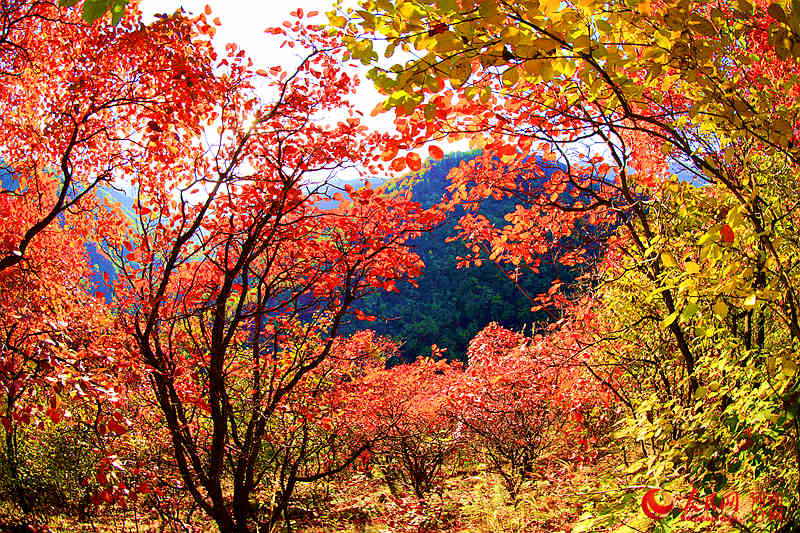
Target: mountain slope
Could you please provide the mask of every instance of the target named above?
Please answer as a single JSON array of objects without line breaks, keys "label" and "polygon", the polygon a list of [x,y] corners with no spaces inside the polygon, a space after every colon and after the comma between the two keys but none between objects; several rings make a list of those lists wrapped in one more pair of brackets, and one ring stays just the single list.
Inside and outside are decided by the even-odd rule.
[{"label": "mountain slope", "polygon": [[[530,329],[534,322],[548,320],[547,315],[541,312],[533,313],[529,310],[533,304],[495,264],[487,262],[483,266],[464,269],[457,269],[457,257],[466,253],[462,241],[445,242],[446,238],[456,234],[454,227],[464,211],[457,211],[449,215],[445,223],[434,231],[422,235],[413,241],[413,246],[426,264],[417,289],[408,283],[397,284],[398,292],[376,294],[360,304],[360,309],[379,318],[374,322],[358,321],[348,325],[348,331],[367,328],[402,341],[403,360],[410,361],[421,355],[430,355],[432,343],[447,349],[448,358],[464,360],[468,341],[490,322],[497,322],[507,328],[517,330]],[[413,199],[428,207],[441,199],[449,182],[446,177],[450,169],[475,157],[475,153],[449,155],[420,174],[412,187]],[[520,286],[532,296],[546,291],[557,276],[552,266],[543,261],[538,275],[529,272],[520,277]],[[501,223],[503,215],[513,209],[515,202],[511,200],[486,201],[478,212],[494,222]],[[574,278],[574,274],[561,270],[559,280],[568,281]]]}]

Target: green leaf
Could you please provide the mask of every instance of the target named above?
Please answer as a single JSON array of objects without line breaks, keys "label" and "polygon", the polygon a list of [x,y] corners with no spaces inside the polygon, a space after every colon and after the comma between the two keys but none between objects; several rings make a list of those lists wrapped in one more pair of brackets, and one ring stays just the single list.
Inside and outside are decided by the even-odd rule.
[{"label": "green leaf", "polygon": [[685,307],[681,315],[683,319],[687,320],[693,317],[696,313],[698,309],[698,306],[696,302],[688,302]]},{"label": "green leaf", "polygon": [[83,6],[83,18],[88,22],[93,22],[102,17],[109,7],[108,0],[86,0]]},{"label": "green leaf", "polygon": [[708,232],[707,232],[703,235],[701,237],[697,242],[698,245],[701,246],[713,240],[716,240],[714,231],[710,231]]},{"label": "green leaf", "polygon": [[125,6],[128,0],[115,0],[111,8],[112,18],[112,25],[117,25],[124,15],[125,11]]}]

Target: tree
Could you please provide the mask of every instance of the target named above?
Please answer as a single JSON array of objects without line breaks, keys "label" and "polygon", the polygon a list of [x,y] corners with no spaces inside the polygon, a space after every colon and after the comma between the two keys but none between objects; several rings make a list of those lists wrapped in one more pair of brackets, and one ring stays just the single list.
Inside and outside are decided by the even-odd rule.
[{"label": "tree", "polygon": [[515,498],[522,483],[530,477],[538,460],[552,447],[554,438],[568,421],[568,415],[551,402],[557,383],[547,383],[546,376],[549,370],[545,361],[535,370],[525,363],[532,362],[523,356],[520,347],[524,336],[500,328],[495,324],[490,324],[471,341],[468,355],[471,363],[460,383],[455,384],[459,392],[452,395],[455,404],[451,408],[453,415],[466,429],[468,442],[473,446],[477,455],[485,454],[492,469],[500,474],[509,493]]},{"label": "tree", "polygon": [[[46,510],[47,499],[62,498],[61,505],[77,504],[75,494],[57,496],[65,487],[46,486],[47,480],[64,472],[44,472],[42,462],[30,460],[41,439],[43,447],[50,444],[54,426],[62,433],[82,428],[93,428],[86,440],[94,440],[97,452],[93,462],[100,464],[107,456],[110,437],[126,431],[127,421],[119,403],[126,397],[121,385],[131,376],[131,361],[115,328],[110,310],[103,300],[95,296],[89,281],[91,272],[81,234],[87,231],[86,224],[50,227],[38,236],[21,265],[0,272],[0,312],[4,318],[0,323],[0,419],[4,438],[0,462],[0,491],[10,495],[23,512],[39,514]],[[32,192],[23,195],[18,188],[19,196],[9,199],[0,196],[0,216],[6,221],[0,239],[22,226],[27,215],[37,212]],[[112,431],[96,431],[111,423]],[[76,451],[73,455],[77,464],[79,455]],[[70,479],[77,486],[81,479]]]},{"label": "tree", "polygon": [[[427,55],[390,68],[374,67],[370,75],[388,96],[385,107],[399,110],[398,126],[407,147],[416,139],[474,134],[474,141],[488,149],[485,161],[472,172],[454,173],[454,201],[474,202],[493,194],[518,196],[523,206],[506,231],[498,232],[473,220],[464,233],[478,233],[480,241],[488,241],[490,257],[525,262],[531,253],[524,250],[558,243],[565,235],[561,228],[574,225],[588,215],[590,223],[603,223],[608,212],[631,211],[632,217],[646,219],[640,196],[665,170],[665,160],[659,155],[662,145],[673,161],[687,165],[697,176],[727,188],[743,206],[748,204],[748,188],[732,151],[759,143],[794,162],[790,120],[794,101],[784,93],[757,101],[750,91],[751,83],[761,89],[782,85],[791,93],[794,64],[789,57],[796,16],[773,4],[770,8],[745,2],[714,7],[705,3],[617,4],[600,9],[598,5],[539,3],[494,2],[369,4],[367,12],[353,13],[354,23],[336,14],[331,23],[343,27],[354,56],[368,63],[376,59],[370,39],[357,37],[355,26],[390,38],[390,51],[414,45]],[[567,170],[534,190],[520,190],[508,178],[523,173],[541,174],[537,160],[527,157],[537,139],[547,143],[545,159],[561,159]],[[585,196],[583,208],[563,209],[558,200],[563,192]],[[604,144],[605,157],[581,147],[581,138]],[[794,316],[794,289],[788,286],[787,316]],[[535,225],[532,207],[553,217]],[[506,171],[491,160],[494,156],[514,162]],[[765,225],[758,210],[747,216],[761,227]],[[440,87],[438,79],[448,77],[451,89]],[[649,237],[644,223],[640,243]],[[559,229],[546,236],[540,232],[547,228]],[[791,318],[792,332],[800,330]],[[683,353],[691,367],[691,353]],[[582,150],[585,163],[577,164]],[[574,252],[566,260],[577,260]]]},{"label": "tree", "polygon": [[[597,264],[602,300],[616,315],[604,315],[599,329],[584,323],[598,358],[590,369],[630,408],[629,433],[643,448],[642,477],[669,470],[677,459],[682,468],[668,477],[715,491],[721,479],[738,477],[733,471],[721,477],[712,447],[739,449],[742,404],[736,407],[735,393],[707,395],[730,377],[737,383],[772,383],[761,394],[777,424],[791,417],[796,386],[792,378],[775,384],[763,377],[786,361],[786,376],[793,375],[800,327],[793,250],[783,233],[794,200],[782,184],[797,168],[797,76],[798,8],[763,2],[464,2],[362,2],[363,11],[333,13],[331,20],[349,42],[353,56],[374,67],[370,76],[386,95],[384,109],[395,109],[399,135],[386,151],[392,155],[432,139],[471,137],[473,145],[485,148],[485,159],[452,173],[452,202],[474,203],[493,196],[512,196],[520,203],[501,228],[473,216],[463,219],[461,237],[476,245],[475,263],[486,259],[530,267],[533,250],[556,248],[561,264]],[[380,65],[371,37],[388,38],[387,57],[399,49],[420,51],[403,64]],[[567,169],[528,187],[516,185],[518,175],[541,176],[544,172],[534,153]],[[791,451],[797,449],[797,430],[788,423],[770,437]],[[765,473],[761,481],[775,484],[790,502],[798,498],[798,489]],[[600,243],[582,241],[581,228],[600,226],[609,238]],[[643,429],[653,423],[657,404],[662,425],[668,419],[673,432]],[[682,249],[674,239],[678,227],[695,236]],[[542,297],[545,304],[565,305],[557,290]],[[667,459],[660,451],[678,441],[679,455]],[[666,435],[648,450],[642,436]],[[777,469],[786,464],[776,455],[762,458]],[[705,406],[703,421],[684,414]],[[680,170],[684,183],[669,176]],[[736,247],[747,259],[729,254]],[[790,477],[799,471],[793,458]],[[785,354],[774,365],[774,352]],[[702,428],[713,419],[714,431]]]},{"label": "tree", "polygon": [[[364,379],[365,393],[363,403],[369,407],[363,412],[361,425],[368,428],[381,428],[382,438],[376,441],[369,460],[380,469],[388,484],[393,496],[398,497],[401,490],[398,481],[413,491],[414,496],[421,500],[430,492],[441,488],[442,482],[456,462],[456,453],[462,443],[456,431],[456,421],[448,415],[446,408],[449,388],[455,376],[460,373],[460,362],[448,363],[439,353],[439,361],[421,357],[412,363],[398,365],[388,369],[381,368],[369,373]],[[434,345],[435,355],[438,348]]]},{"label": "tree", "polygon": [[[172,442],[175,464],[187,491],[222,531],[249,531],[263,521],[271,527],[281,514],[264,517],[254,511],[253,501],[275,459],[291,473],[281,497],[288,498],[295,483],[321,478],[344,467],[336,462],[311,475],[295,469],[292,453],[265,461],[269,442],[275,442],[287,411],[302,410],[304,391],[313,391],[316,373],[333,354],[340,325],[355,311],[355,301],[375,290],[391,290],[395,282],[419,275],[422,263],[404,242],[412,235],[429,228],[440,216],[401,196],[389,196],[367,184],[358,189],[346,186],[347,200],[331,181],[338,169],[368,163],[379,138],[366,132],[347,99],[357,81],[342,61],[340,44],[319,27],[301,24],[302,11],[288,29],[273,29],[291,44],[309,53],[293,73],[279,68],[254,73],[243,53],[235,48],[204,78],[217,97],[214,108],[193,110],[194,119],[216,125],[218,133],[208,145],[201,134],[181,129],[178,137],[167,121],[150,127],[148,151],[135,167],[137,231],[131,248],[116,247],[120,279],[117,289],[120,322],[135,341]],[[258,97],[253,87],[257,82],[271,91],[271,101]],[[331,199],[341,202],[335,209],[323,209],[316,204]],[[348,115],[335,124],[325,117],[334,112]],[[358,456],[357,448],[344,464]]]},{"label": "tree", "polygon": [[[3,485],[23,512],[41,512],[39,488],[48,490],[42,464],[29,459],[58,432],[86,435],[87,450],[74,453],[78,464],[86,452],[97,453],[89,473],[113,462],[111,441],[128,429],[126,391],[136,373],[132,358],[116,328],[111,309],[96,297],[86,246],[123,242],[129,229],[118,207],[104,199],[104,189],[120,182],[146,150],[142,142],[142,132],[157,121],[180,119],[184,127],[196,127],[185,99],[194,95],[193,109],[203,109],[203,54],[211,50],[208,43],[190,41],[185,30],[192,24],[181,18],[168,18],[146,29],[130,16],[113,29],[89,27],[51,1],[13,1],[0,6],[2,30],[0,41],[0,159],[2,163],[0,198],[0,334],[0,420],[3,437]],[[86,484],[86,491],[106,488],[108,481]],[[70,479],[68,484],[78,486],[83,479]],[[70,494],[64,505],[76,503]],[[194,88],[186,82],[195,77]]]},{"label": "tree", "polygon": [[[73,14],[59,10],[50,2],[11,2],[4,7],[5,32],[1,105],[3,135],[0,154],[11,177],[4,180],[3,196],[11,198],[20,193],[39,194],[38,211],[16,228],[16,237],[8,235],[0,252],[0,271],[20,264],[36,236],[65,216],[89,216],[81,210],[92,210],[98,222],[95,230],[102,232],[106,210],[93,203],[93,196],[100,187],[113,185],[114,181],[133,170],[132,163],[147,149],[141,138],[146,130],[151,135],[165,124],[175,124],[178,128],[196,129],[198,125],[194,120],[201,114],[210,89],[206,84],[210,43],[202,40],[189,41],[194,23],[180,17],[168,17],[144,29],[134,18],[127,19],[116,29],[89,27],[79,22]],[[9,179],[21,185],[19,193],[8,186]],[[52,186],[53,173],[57,173],[57,186]],[[104,236],[100,233],[93,236],[99,242]],[[73,46],[80,44],[80,54]]]},{"label": "tree", "polygon": [[[582,321],[592,318],[588,313],[569,312],[566,317],[527,337],[491,325],[471,342],[478,364],[467,375],[467,380],[480,395],[460,414],[488,449],[495,467],[499,470],[512,494],[534,474],[541,475],[562,461],[569,461],[579,466],[595,463],[609,440],[608,430],[617,422],[618,403],[608,387],[593,378],[587,368],[587,361],[592,361]],[[477,407],[487,406],[483,413]]]}]

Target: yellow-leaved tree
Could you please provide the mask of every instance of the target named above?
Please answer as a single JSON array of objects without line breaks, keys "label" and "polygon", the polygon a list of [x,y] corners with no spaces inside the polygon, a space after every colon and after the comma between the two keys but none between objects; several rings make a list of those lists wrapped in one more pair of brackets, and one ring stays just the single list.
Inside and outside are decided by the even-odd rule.
[{"label": "yellow-leaved tree", "polygon": [[[358,9],[339,7],[329,14],[331,25],[344,36],[353,57],[370,66],[369,76],[386,98],[376,112],[394,112],[398,135],[386,144],[382,158],[397,172],[416,159],[415,151],[427,142],[468,140],[484,154],[452,171],[448,204],[474,206],[489,198],[514,197],[519,205],[498,225],[468,211],[458,228],[475,264],[487,260],[510,265],[513,276],[535,273],[544,254],[559,265],[585,265],[596,312],[586,313],[583,329],[594,337],[577,360],[615,396],[626,413],[609,445],[614,469],[595,483],[599,497],[581,501],[583,516],[575,527],[590,530],[627,523],[641,531],[652,524],[652,509],[643,516],[639,508],[646,487],[696,494],[710,503],[695,513],[677,507],[660,521],[681,531],[691,527],[775,528],[795,525],[800,494],[797,367],[800,338],[800,284],[795,185],[800,155],[798,144],[800,29],[800,3],[741,1],[362,0]],[[747,494],[775,493],[775,513],[752,512]],[[557,285],[537,301],[575,314]],[[719,504],[734,492],[743,498],[738,511]]]}]

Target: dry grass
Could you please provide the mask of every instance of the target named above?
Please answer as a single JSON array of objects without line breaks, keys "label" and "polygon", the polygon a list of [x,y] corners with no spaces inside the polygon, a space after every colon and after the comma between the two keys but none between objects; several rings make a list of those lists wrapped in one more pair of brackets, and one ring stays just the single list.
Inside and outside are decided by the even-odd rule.
[{"label": "dry grass", "polygon": [[[308,488],[299,494],[299,505],[294,509],[298,519],[291,530],[300,533],[480,533],[546,533],[569,532],[577,514],[571,513],[577,500],[573,492],[593,474],[590,469],[565,468],[557,480],[539,479],[526,483],[516,499],[511,498],[499,477],[476,466],[473,472],[456,475],[447,479],[438,491],[428,495],[424,501],[417,500],[410,491],[393,495],[387,483],[378,475],[358,474],[312,490]],[[105,509],[90,522],[81,522],[69,517],[55,517],[48,524],[52,531],[120,533],[188,532],[199,533],[216,529],[197,512],[188,528],[177,529],[153,516],[143,516],[140,512]]]}]

